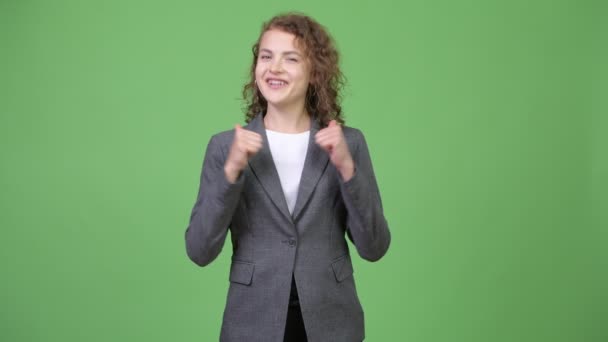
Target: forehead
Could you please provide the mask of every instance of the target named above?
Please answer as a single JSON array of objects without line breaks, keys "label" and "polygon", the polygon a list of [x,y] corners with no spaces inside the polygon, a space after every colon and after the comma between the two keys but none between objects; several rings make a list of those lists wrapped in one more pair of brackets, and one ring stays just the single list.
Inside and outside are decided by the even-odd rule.
[{"label": "forehead", "polygon": [[272,29],[265,32],[261,38],[259,48],[264,49],[270,50],[274,52],[280,53],[286,51],[295,51],[303,54],[303,50],[297,40],[295,35],[290,33],[275,29]]}]

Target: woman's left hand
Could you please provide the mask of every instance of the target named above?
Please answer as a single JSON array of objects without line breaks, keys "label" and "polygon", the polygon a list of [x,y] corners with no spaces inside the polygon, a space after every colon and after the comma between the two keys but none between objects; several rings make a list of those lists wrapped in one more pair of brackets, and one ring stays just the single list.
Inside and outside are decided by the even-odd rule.
[{"label": "woman's left hand", "polygon": [[339,172],[345,182],[351,179],[354,174],[354,162],[346,142],[341,126],[333,119],[326,128],[319,130],[315,136],[316,143],[329,154],[330,160]]}]

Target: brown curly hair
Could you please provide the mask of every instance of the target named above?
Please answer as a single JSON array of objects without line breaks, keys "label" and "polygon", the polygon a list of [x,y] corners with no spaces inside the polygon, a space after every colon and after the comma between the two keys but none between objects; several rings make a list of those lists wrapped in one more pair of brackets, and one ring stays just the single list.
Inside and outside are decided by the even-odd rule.
[{"label": "brown curly hair", "polygon": [[263,24],[258,40],[252,47],[253,61],[250,71],[250,81],[243,86],[243,98],[246,104],[246,122],[250,122],[258,113],[267,111],[267,103],[255,83],[255,71],[258,58],[260,41],[264,33],[272,29],[276,29],[293,34],[296,38],[296,43],[302,47],[311,65],[311,73],[310,82],[306,95],[305,107],[308,112],[316,118],[322,127],[326,126],[332,119],[342,124],[344,123],[341,105],[341,91],[345,83],[345,79],[339,67],[339,55],[332,38],[323,26],[308,16],[297,13],[279,14]]}]

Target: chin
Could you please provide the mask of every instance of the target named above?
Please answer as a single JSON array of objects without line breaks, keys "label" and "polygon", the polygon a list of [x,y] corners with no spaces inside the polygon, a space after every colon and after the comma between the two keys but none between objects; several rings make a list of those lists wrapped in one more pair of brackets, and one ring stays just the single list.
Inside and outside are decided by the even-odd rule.
[{"label": "chin", "polygon": [[267,104],[270,106],[277,108],[279,108],[286,105],[286,102],[284,101],[271,101],[267,100]]},{"label": "chin", "polygon": [[265,96],[264,98],[268,104],[275,106],[279,106],[285,104],[287,99],[285,97],[281,96]]}]

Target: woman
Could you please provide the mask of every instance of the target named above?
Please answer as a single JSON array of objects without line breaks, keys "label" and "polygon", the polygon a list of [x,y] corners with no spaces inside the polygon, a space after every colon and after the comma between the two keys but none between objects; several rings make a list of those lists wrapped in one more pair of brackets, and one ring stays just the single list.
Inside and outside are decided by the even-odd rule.
[{"label": "woman", "polygon": [[332,40],[323,27],[309,17],[296,14],[276,16],[263,25],[261,34],[253,49],[251,80],[244,88],[244,95],[249,104],[246,119],[249,125],[214,135],[209,142],[203,164],[199,191],[186,234],[187,255],[200,266],[208,265],[220,252],[230,228],[233,251],[229,280],[230,284],[221,332],[221,341],[362,341],[364,337],[364,316],[356,291],[351,260],[345,234],[354,243],[360,256],[374,262],[386,254],[390,241],[390,234],[384,217],[379,193],[366,143],[360,130],[344,126],[339,99],[342,77],[338,64],[338,55]]}]

